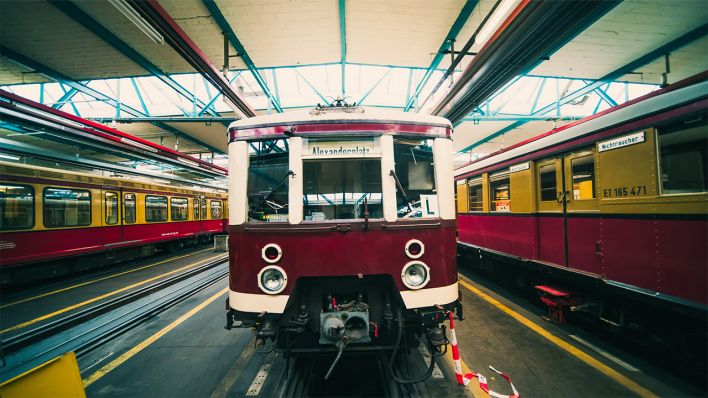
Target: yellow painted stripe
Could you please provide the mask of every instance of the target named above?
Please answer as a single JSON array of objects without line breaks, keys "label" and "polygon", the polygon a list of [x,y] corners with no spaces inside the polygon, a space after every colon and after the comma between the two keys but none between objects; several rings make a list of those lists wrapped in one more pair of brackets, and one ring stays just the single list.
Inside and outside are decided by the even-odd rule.
[{"label": "yellow painted stripe", "polygon": [[17,330],[67,312],[123,292],[131,289],[154,281],[159,279],[202,264],[212,260],[216,258],[225,256],[225,254],[220,254],[198,262],[171,271],[139,282],[116,290],[64,308],[59,310],[39,317],[31,320],[0,331],[0,335],[10,331]]},{"label": "yellow painted stripe", "polygon": [[560,348],[572,355],[641,397],[646,397],[657,398],[658,396],[649,390],[611,368],[567,342],[554,335],[530,320],[514,311],[510,308],[480,290],[472,285],[460,274],[459,283],[473,293],[496,307],[522,324],[543,337]]},{"label": "yellow painted stripe", "polygon": [[141,351],[156,341],[214,301],[227,293],[228,288],[224,288],[218,292],[177,319],[139,344],[123,354],[100,369],[87,378],[83,380],[84,387],[87,387]]},{"label": "yellow painted stripe", "polygon": [[[468,383],[465,387],[468,393],[477,398],[486,398],[488,397],[487,393],[480,388],[478,379],[476,377]],[[446,352],[445,358],[452,371],[454,372],[454,360],[452,356],[452,348],[448,346],[447,354]],[[463,375],[470,373],[474,373],[462,359],[460,359],[460,362]]]},{"label": "yellow painted stripe", "polygon": [[211,248],[176,257],[174,257],[152,264],[111,275],[74,285],[64,288],[41,294],[31,297],[2,305],[0,305],[0,309],[10,307],[19,304],[45,297],[91,284],[116,277],[134,272],[153,267],[158,265],[177,260],[211,250]]}]

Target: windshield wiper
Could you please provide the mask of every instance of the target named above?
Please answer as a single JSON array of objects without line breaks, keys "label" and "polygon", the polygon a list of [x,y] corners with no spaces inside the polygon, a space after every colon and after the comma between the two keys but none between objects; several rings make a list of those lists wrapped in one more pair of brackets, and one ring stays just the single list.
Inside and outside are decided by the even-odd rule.
[{"label": "windshield wiper", "polygon": [[412,202],[408,197],[404,189],[403,188],[401,183],[395,172],[395,170],[390,170],[390,176],[392,176],[396,182],[397,188],[402,195],[405,201],[408,208],[409,212],[412,212],[413,210],[411,206],[411,202]]},{"label": "windshield wiper", "polygon": [[269,203],[269,199],[271,199],[271,196],[278,191],[284,186],[286,182],[288,177],[295,175],[295,174],[292,170],[288,170],[288,171],[285,175],[281,180],[279,184],[271,190],[265,195],[261,201],[252,211],[260,210],[263,206],[265,204]]}]

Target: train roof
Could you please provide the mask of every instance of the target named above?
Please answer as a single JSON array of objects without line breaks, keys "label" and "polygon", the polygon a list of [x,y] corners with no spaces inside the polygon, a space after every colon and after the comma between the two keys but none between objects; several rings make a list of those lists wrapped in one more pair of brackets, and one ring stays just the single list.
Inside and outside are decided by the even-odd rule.
[{"label": "train roof", "polygon": [[609,109],[598,114],[587,117],[544,133],[505,149],[480,158],[458,168],[454,171],[455,177],[465,177],[481,172],[504,162],[519,161],[525,161],[529,154],[551,147],[575,140],[601,130],[610,128],[649,115],[664,111],[691,102],[708,97],[708,74],[704,73],[694,77],[700,80],[690,78],[668,87],[648,94],[644,96]]},{"label": "train roof", "polygon": [[[232,122],[229,127],[230,141],[237,140],[276,138],[288,135],[306,135],[316,133],[340,133],[344,135],[349,133],[380,132],[389,134],[416,135],[449,138],[452,132],[452,125],[446,118],[424,114],[359,107],[325,107],[281,113],[270,115],[263,115]],[[322,125],[329,125],[328,129],[322,129]]]}]

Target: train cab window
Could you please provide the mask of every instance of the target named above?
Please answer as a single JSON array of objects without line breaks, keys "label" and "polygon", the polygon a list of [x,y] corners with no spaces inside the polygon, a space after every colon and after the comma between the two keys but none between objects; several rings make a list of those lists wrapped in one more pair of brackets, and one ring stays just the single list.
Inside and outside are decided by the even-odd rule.
[{"label": "train cab window", "polygon": [[557,193],[556,166],[555,164],[548,164],[546,165],[540,166],[539,171],[540,193],[541,197],[541,201],[555,201],[557,198]]},{"label": "train cab window", "polygon": [[170,198],[170,205],[171,221],[183,221],[188,219],[188,198],[176,198],[172,197],[174,198]]},{"label": "train cab window", "polygon": [[589,155],[575,158],[571,160],[573,192],[573,200],[587,200],[595,198],[595,182],[594,159],[592,154]]},{"label": "train cab window", "polygon": [[381,164],[380,159],[318,159],[303,161],[304,198],[303,196],[305,221],[320,221],[336,219],[363,219],[366,207],[370,218],[383,218],[381,178]]},{"label": "train cab window", "polygon": [[89,191],[85,190],[80,190],[60,188],[45,188],[43,196],[43,205],[44,225],[49,228],[58,227],[86,226],[91,224],[91,195]]},{"label": "train cab window", "polygon": [[136,222],[136,194],[132,193],[125,193],[123,199],[123,206],[124,222],[128,224],[132,224]]},{"label": "train cab window", "polygon": [[698,120],[692,123],[681,124],[659,129],[659,138],[661,181],[661,193],[666,194],[672,194],[706,192],[708,185],[708,127],[705,120]]},{"label": "train cab window", "polygon": [[9,230],[28,229],[34,227],[34,189],[30,186],[0,183],[0,230],[4,231]]},{"label": "train cab window", "polygon": [[413,140],[395,139],[394,144],[394,152],[395,172],[397,180],[396,198],[397,200],[398,218],[415,218],[438,217],[437,196],[435,190],[435,183],[432,147],[427,140]]},{"label": "train cab window", "polygon": [[287,222],[288,218],[289,188],[290,174],[287,148],[285,140],[277,140],[272,142],[259,142],[253,143],[259,151],[253,151],[250,155],[247,186],[248,222]]},{"label": "train cab window", "polygon": [[163,196],[153,196],[147,195],[145,198],[145,218],[146,222],[164,222],[168,220],[168,214],[167,197]]},{"label": "train cab window", "polygon": [[212,200],[210,201],[211,219],[222,219],[222,201]]},{"label": "train cab window", "polygon": [[490,210],[498,212],[511,212],[511,203],[510,180],[508,172],[507,172],[491,176],[490,177]]},{"label": "train cab window", "polygon": [[110,225],[118,223],[118,194],[115,192],[105,192],[104,196],[105,208],[105,223]]},{"label": "train cab window", "polygon": [[468,183],[469,203],[469,211],[483,211],[483,191],[482,182],[481,178],[471,179]]}]

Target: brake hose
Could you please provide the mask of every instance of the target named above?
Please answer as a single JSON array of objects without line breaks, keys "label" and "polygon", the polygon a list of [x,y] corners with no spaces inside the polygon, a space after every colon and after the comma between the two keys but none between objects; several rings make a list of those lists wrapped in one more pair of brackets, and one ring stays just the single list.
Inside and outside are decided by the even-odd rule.
[{"label": "brake hose", "polygon": [[397,309],[398,323],[398,331],[396,341],[393,352],[388,364],[389,371],[392,377],[397,383],[404,384],[413,384],[421,382],[427,379],[431,376],[436,364],[436,357],[440,355],[431,355],[431,360],[430,365],[426,372],[419,377],[412,379],[400,379],[395,373],[393,369],[393,363],[395,359],[401,343],[405,323],[400,308]]}]

